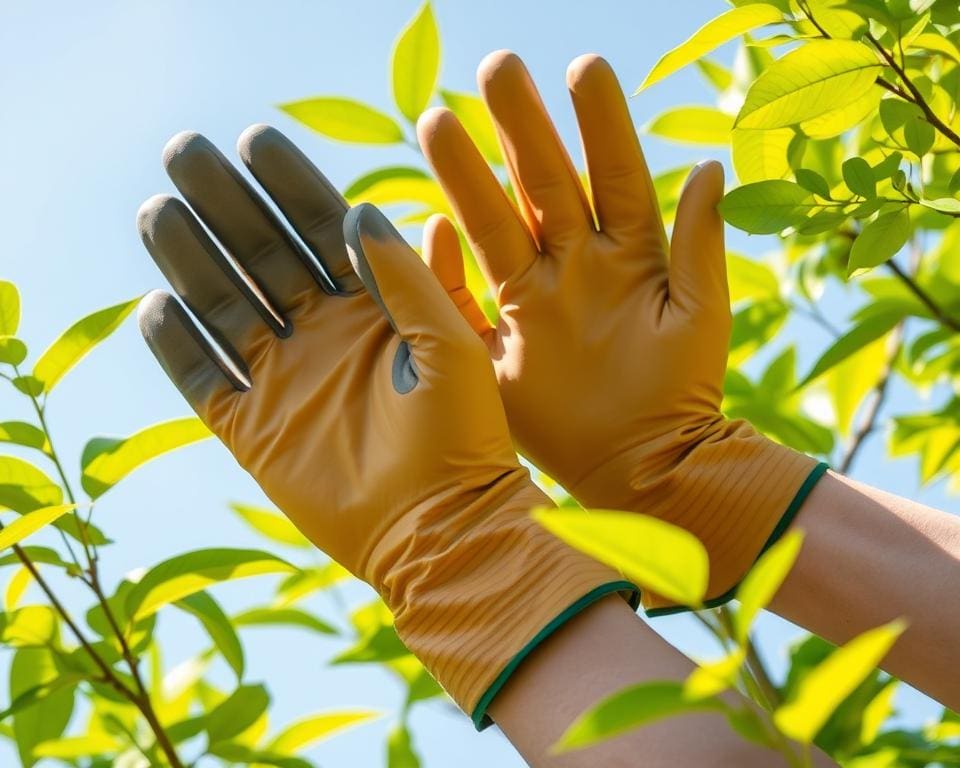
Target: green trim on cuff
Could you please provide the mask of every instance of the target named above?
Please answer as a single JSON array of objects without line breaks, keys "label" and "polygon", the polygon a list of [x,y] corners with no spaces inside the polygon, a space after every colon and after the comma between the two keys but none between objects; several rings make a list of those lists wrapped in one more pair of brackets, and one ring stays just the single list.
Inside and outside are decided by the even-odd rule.
[{"label": "green trim on cuff", "polygon": [[592,590],[572,604],[537,633],[535,637],[515,655],[481,697],[471,717],[477,730],[481,731],[494,723],[486,714],[490,704],[517,668],[533,650],[569,620],[599,599],[615,592],[626,591],[631,593],[630,604],[635,606],[640,592],[635,585],[626,581],[617,581],[602,585]]},{"label": "green trim on cuff", "polygon": [[[785,512],[755,559],[754,564],[786,531],[797,515],[803,503],[815,485],[830,467],[826,462],[820,462],[814,467],[800,487]],[[656,608],[645,611],[646,615],[651,618],[690,612],[701,609],[696,609],[685,606],[670,606],[661,608]],[[716,608],[728,602],[734,598],[741,582],[739,582],[730,589],[719,596],[704,602],[702,609]]]}]

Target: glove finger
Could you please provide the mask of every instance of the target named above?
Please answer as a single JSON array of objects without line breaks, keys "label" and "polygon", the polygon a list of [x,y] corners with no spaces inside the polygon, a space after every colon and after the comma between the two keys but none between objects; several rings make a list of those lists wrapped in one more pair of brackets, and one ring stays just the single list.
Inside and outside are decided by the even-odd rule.
[{"label": "glove finger", "polygon": [[499,135],[508,169],[524,216],[545,251],[569,237],[593,229],[593,216],[580,180],[535,87],[522,61],[514,53],[499,51],[487,56],[478,69],[478,81],[481,93],[490,111]]},{"label": "glove finger", "polygon": [[228,348],[235,357],[249,353],[257,336],[262,337],[265,326],[281,337],[287,333],[280,316],[266,301],[262,293],[235,270],[184,203],[170,196],[158,195],[145,202],[138,212],[138,228],[145,246],[178,295],[207,328],[220,346]]},{"label": "glove finger", "polygon": [[138,310],[139,325],[144,338],[164,370],[197,414],[216,431],[214,423],[217,419],[218,405],[234,394],[249,390],[249,376],[242,364],[220,355],[203,335],[175,298],[163,291],[153,290],[141,300]]},{"label": "glove finger", "polygon": [[483,274],[494,293],[515,274],[522,273],[539,255],[529,232],[495,176],[454,114],[447,109],[435,108],[424,113],[418,121],[417,130],[419,142],[472,246]]},{"label": "glove finger", "polygon": [[169,141],[163,152],[164,164],[169,175],[186,200],[225,249],[253,279],[275,307],[285,316],[329,282],[306,252],[287,231],[279,219],[250,185],[216,148],[205,137],[185,131]]},{"label": "glove finger", "polygon": [[430,366],[443,364],[456,356],[446,354],[462,344],[476,343],[476,338],[443,289],[420,258],[378,209],[370,204],[362,204],[349,210],[344,221],[344,235],[350,259],[367,292],[379,307],[401,340],[393,364],[393,387],[400,393],[409,392],[418,383],[420,372],[413,358]]},{"label": "glove finger", "polygon": [[343,238],[343,218],[349,206],[340,194],[312,162],[280,131],[265,125],[254,125],[245,130],[238,141],[238,151],[244,163],[284,215],[328,275],[331,283],[339,292],[352,293],[362,289],[362,285],[353,270],[348,258]]},{"label": "glove finger", "polygon": [[436,214],[428,219],[424,227],[423,242],[423,259],[468,323],[479,336],[485,340],[494,333],[494,329],[466,284],[463,258],[458,235],[452,223],[444,215]]},{"label": "glove finger", "polygon": [[723,195],[724,177],[722,165],[714,160],[699,165],[692,171],[681,194],[672,235],[669,271],[669,292],[671,304],[690,314],[708,314],[715,317],[729,316],[729,296],[726,272],[723,221],[716,208]]},{"label": "glove finger", "polygon": [[603,58],[589,53],[574,60],[567,71],[567,83],[578,121],[594,205],[601,230],[611,234],[620,231],[649,233],[660,240],[665,264],[666,239],[652,180],[621,88],[611,67]]}]

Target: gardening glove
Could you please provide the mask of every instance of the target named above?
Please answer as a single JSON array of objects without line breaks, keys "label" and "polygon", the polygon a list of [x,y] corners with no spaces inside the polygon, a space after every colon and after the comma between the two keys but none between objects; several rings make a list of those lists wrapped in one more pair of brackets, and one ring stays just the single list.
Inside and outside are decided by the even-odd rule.
[{"label": "gardening glove", "polygon": [[374,206],[351,209],[305,156],[276,130],[255,125],[240,138],[241,157],[290,224],[298,240],[213,145],[197,134],[180,134],[167,145],[163,158],[169,175],[190,206],[168,195],[152,198],[141,207],[138,223],[145,245],[195,319],[190,318],[176,299],[158,290],[146,296],[140,308],[140,325],[149,346],[190,405],[285,514],[315,544],[379,592],[393,613],[398,635],[479,726],[492,697],[526,653],[567,618],[604,594],[632,588],[616,573],[561,543],[531,520],[530,509],[550,504],[517,461],[486,351],[419,258]]},{"label": "gardening glove", "polygon": [[[523,453],[560,483],[585,507],[640,511],[685,528],[703,541],[710,558],[709,605],[725,601],[761,552],[781,534],[825,466],[759,435],[747,422],[725,420],[720,411],[731,324],[721,219],[715,209],[723,193],[723,168],[715,161],[694,168],[681,197],[671,241],[667,241],[650,178],[621,89],[608,63],[596,56],[583,56],[570,65],[568,80],[585,152],[593,207],[521,60],[509,52],[488,55],[478,71],[479,86],[498,133],[518,212],[452,112],[436,108],[420,118],[419,141],[446,193],[499,308],[499,321],[492,326],[467,290],[457,235],[446,219],[432,219],[427,228],[424,258],[491,352],[513,435]],[[645,594],[642,601],[652,615],[675,608],[657,594]]]}]

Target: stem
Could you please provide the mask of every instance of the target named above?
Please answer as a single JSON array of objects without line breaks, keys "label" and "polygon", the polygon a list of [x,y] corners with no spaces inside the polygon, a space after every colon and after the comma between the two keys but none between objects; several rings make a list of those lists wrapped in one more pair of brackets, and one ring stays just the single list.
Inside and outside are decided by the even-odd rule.
[{"label": "stem", "polygon": [[[166,756],[171,768],[183,768],[183,764],[153,708],[151,699],[141,677],[138,664],[103,591],[99,576],[96,549],[91,547],[85,525],[75,509],[73,513],[76,519],[87,564],[86,572],[89,578],[81,578],[94,593],[120,646],[123,656],[138,690],[132,692],[116,675],[113,670],[95,651],[51,589],[41,577],[36,567],[19,546],[14,545],[14,551],[44,592],[49,600],[109,682],[138,708],[153,732],[157,743]],[[45,409],[31,392],[29,396],[50,449],[49,455],[56,468],[67,497],[71,503],[76,503],[76,498],[54,446],[54,441],[45,417]],[[65,534],[61,531],[61,535],[75,564],[84,572]],[[14,366],[16,375],[21,376],[18,368]]]},{"label": "stem", "polygon": [[[55,466],[68,499],[70,503],[76,503],[76,499],[73,493],[55,448],[49,428],[46,421],[44,409],[31,391],[28,396],[32,404],[49,447],[49,456]],[[89,563],[90,555],[87,543],[86,530],[76,509],[72,513],[76,522],[85,554]],[[61,530],[60,535],[74,563],[82,573],[83,569],[65,533]],[[14,370],[17,376],[21,376],[18,366],[14,365]]]},{"label": "stem", "polygon": [[920,287],[913,277],[906,273],[896,262],[891,259],[884,263],[891,270],[942,325],[956,333],[960,333],[960,321],[949,316],[945,312],[924,289]]},{"label": "stem", "polygon": [[[781,696],[778,688],[773,682],[760,655],[750,636],[744,640],[745,663],[761,695],[763,705],[769,711],[773,711],[781,702]],[[733,630],[732,621],[729,611],[722,606],[717,612],[721,622],[726,632],[732,634]]]},{"label": "stem", "polygon": [[954,131],[936,115],[919,90],[906,73],[904,67],[899,64],[891,53],[885,49],[871,33],[867,32],[866,37],[887,63],[896,73],[907,90],[912,96],[912,100],[923,112],[927,120],[954,144],[960,147],[960,136]]},{"label": "stem", "polygon": [[[122,694],[132,701],[135,694],[116,676],[113,670],[97,653],[75,622],[72,617],[40,574],[36,566],[29,558],[20,546],[16,544],[12,547],[20,562],[27,568],[35,582],[39,585],[55,610],[61,617],[72,633],[100,670],[107,682]],[[4,526],[0,525],[0,531]]]}]

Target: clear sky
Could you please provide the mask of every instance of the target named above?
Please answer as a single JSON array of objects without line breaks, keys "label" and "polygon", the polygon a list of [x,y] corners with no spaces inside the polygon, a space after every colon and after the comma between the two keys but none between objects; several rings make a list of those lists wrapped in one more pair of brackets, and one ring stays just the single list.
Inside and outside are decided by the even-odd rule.
[{"label": "clear sky", "polygon": [[[233,157],[236,136],[250,123],[267,121],[288,133],[340,188],[374,166],[421,162],[409,148],[366,148],[330,143],[278,112],[276,104],[313,95],[350,95],[391,111],[388,64],[393,39],[420,1],[246,0],[106,0],[78,3],[0,3],[0,276],[20,285],[24,301],[23,336],[36,354],[77,317],[160,286],[163,279],[143,250],[134,227],[136,207],[151,193],[174,191],[160,166],[160,150],[171,135],[186,128],[201,131]],[[474,91],[474,70],[481,57],[493,49],[512,48],[525,58],[570,147],[579,147],[564,83],[565,65],[578,54],[594,50],[609,58],[629,91],[636,86],[659,55],[727,6],[720,0],[676,0],[670,3],[562,0],[546,3],[494,0],[478,3],[435,0],[443,44],[443,87]],[[114,489],[98,508],[98,519],[119,543],[103,553],[107,579],[189,549],[259,544],[225,507],[229,500],[263,501],[262,493],[219,444],[211,441],[152,463]],[[87,438],[99,434],[125,435],[151,423],[189,412],[148,351],[131,321],[57,387],[48,414],[71,472]],[[299,632],[246,632],[249,680],[267,679],[275,699],[276,725],[318,710],[350,706],[395,711],[400,693],[384,675],[354,667],[324,668],[337,646]],[[419,709],[412,721],[427,768],[522,765],[495,730],[477,736],[467,720],[439,702]],[[861,458],[861,479],[957,512],[958,504],[936,488],[918,492],[914,463],[883,461],[883,441],[876,438]],[[377,766],[382,760],[387,718],[322,744],[310,754],[323,766]],[[685,71],[630,102],[638,125],[666,106],[709,100],[710,95],[693,71]],[[173,616],[162,619],[160,631],[172,665],[203,645],[192,621]],[[659,620],[656,626],[686,651],[707,656],[715,651],[691,621],[682,617]],[[647,140],[647,155],[655,170],[701,159],[708,153]],[[782,647],[799,631],[776,619],[763,622],[762,645],[774,666],[782,668]],[[248,582],[215,591],[229,608],[245,605],[265,588]],[[906,718],[916,723],[937,710],[921,697],[905,690],[898,701]],[[0,388],[0,419],[27,418],[23,401]],[[757,255],[770,240],[733,236],[735,247]],[[16,759],[0,746],[0,765]]]}]

